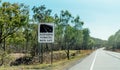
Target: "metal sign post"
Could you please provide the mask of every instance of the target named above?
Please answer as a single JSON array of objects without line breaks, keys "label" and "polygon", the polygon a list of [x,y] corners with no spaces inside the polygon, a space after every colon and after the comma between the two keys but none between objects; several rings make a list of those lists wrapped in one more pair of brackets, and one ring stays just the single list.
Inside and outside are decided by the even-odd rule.
[{"label": "metal sign post", "polygon": [[[54,23],[40,23],[38,27],[38,41],[40,44],[51,43],[52,44],[51,47],[51,65],[53,61],[53,50],[52,46],[54,46],[53,42],[54,44]],[[44,52],[40,52],[43,51],[42,47],[44,47],[42,45],[38,47],[42,48],[39,50],[40,51],[39,54],[40,54],[39,57],[40,55],[39,59],[41,59],[41,57],[43,53]]]}]

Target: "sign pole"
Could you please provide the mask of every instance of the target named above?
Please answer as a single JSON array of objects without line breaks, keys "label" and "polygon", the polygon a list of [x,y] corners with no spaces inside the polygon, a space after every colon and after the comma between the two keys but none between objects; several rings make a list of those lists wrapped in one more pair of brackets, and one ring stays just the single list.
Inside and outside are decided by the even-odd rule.
[{"label": "sign pole", "polygon": [[38,45],[39,51],[38,49],[39,53],[39,63],[40,61],[41,54],[40,56],[41,52],[41,44],[39,42]]},{"label": "sign pole", "polygon": [[55,44],[51,43],[51,66],[53,63],[53,49],[54,45]]},{"label": "sign pole", "polygon": [[43,48],[44,44],[41,43],[41,63],[43,63]]},{"label": "sign pole", "polygon": [[54,23],[40,23],[38,27],[38,41],[40,44],[40,48],[39,49],[40,51],[39,56],[40,54],[39,58],[42,64],[43,60],[43,47],[45,43],[50,43],[51,45],[50,44],[51,48],[51,65],[53,62],[53,51],[54,43],[53,45],[54,41]]}]

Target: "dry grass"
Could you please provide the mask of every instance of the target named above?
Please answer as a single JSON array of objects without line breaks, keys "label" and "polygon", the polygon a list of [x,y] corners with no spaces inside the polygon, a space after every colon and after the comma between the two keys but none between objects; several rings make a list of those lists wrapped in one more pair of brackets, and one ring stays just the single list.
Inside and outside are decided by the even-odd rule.
[{"label": "dry grass", "polygon": [[26,55],[22,53],[11,53],[10,56],[11,56],[17,59],[17,58],[24,57]]},{"label": "dry grass", "polygon": [[[75,57],[71,57],[71,59],[70,60],[64,59],[58,60],[60,61],[55,61],[51,66],[50,62],[49,64],[43,63],[45,64],[40,64],[30,65],[26,65],[14,66],[10,66],[12,67],[8,66],[4,66],[0,67],[0,70],[62,70],[70,67],[72,63],[73,64],[78,60],[79,60],[87,55],[91,53],[91,50],[86,50],[88,51],[84,50],[81,50],[81,54],[76,55]],[[64,51],[58,51],[60,52],[56,51],[53,53],[64,53]],[[77,51],[73,50],[72,49],[71,53],[75,53]]]},{"label": "dry grass", "polygon": [[67,70],[69,68],[79,60],[82,58],[83,58],[93,52],[90,50],[81,50],[80,52],[82,53],[77,55],[78,56],[73,57],[72,56],[70,60],[68,60],[66,59],[62,61],[59,61],[56,65],[55,63],[56,66],[52,69],[55,70],[65,70],[63,69]]}]

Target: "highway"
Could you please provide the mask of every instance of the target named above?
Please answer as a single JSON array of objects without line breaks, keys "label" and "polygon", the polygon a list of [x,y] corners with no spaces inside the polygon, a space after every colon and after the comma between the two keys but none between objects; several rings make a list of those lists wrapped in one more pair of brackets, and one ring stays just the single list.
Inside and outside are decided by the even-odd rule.
[{"label": "highway", "polygon": [[103,48],[101,49],[99,49],[94,52],[90,55],[81,61],[78,61],[78,63],[67,70],[120,70],[120,53],[119,53],[108,51],[103,50]]}]

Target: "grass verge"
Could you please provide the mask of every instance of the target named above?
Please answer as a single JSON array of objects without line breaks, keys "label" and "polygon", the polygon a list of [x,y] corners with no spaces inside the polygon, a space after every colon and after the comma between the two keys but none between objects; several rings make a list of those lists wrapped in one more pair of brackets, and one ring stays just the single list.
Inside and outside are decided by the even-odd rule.
[{"label": "grass verge", "polygon": [[[28,65],[12,66],[2,66],[1,65],[0,70],[64,70],[69,68],[74,65],[77,61],[83,58],[92,52],[93,51],[88,50],[90,51],[86,50],[88,51],[81,51],[81,53],[76,55],[77,56],[72,56],[71,55],[70,60],[64,59],[62,59],[58,61],[53,62],[52,66],[51,64],[45,64],[47,63],[42,64]],[[73,52],[73,51],[72,50],[72,52]]]}]

